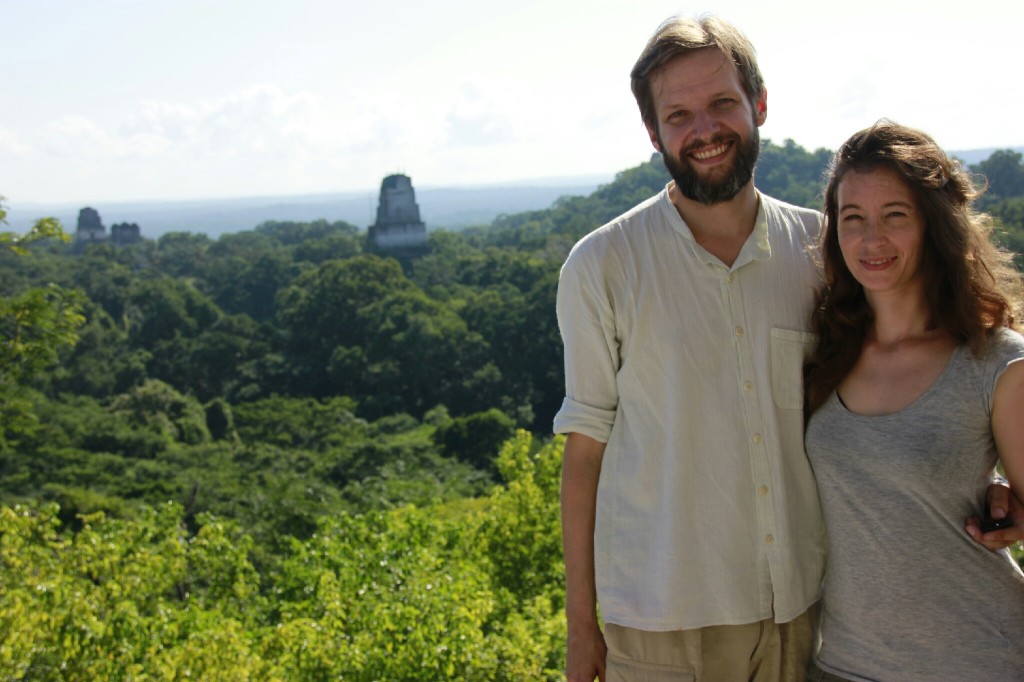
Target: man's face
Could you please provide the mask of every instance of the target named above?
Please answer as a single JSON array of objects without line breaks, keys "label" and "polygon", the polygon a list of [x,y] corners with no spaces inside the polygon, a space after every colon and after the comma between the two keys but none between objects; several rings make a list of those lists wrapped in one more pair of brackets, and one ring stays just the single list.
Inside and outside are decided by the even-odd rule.
[{"label": "man's face", "polygon": [[665,165],[683,196],[706,205],[712,205],[730,200],[751,181],[760,146],[758,128],[766,118],[766,95],[751,103],[742,86],[736,67],[718,48],[704,48],[673,59],[651,81],[657,124],[654,130],[648,129],[652,143],[662,154]]}]

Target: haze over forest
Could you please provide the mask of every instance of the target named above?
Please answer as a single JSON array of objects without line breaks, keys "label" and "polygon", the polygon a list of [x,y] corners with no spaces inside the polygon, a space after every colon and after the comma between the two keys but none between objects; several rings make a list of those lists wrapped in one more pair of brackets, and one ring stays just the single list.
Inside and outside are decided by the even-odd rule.
[{"label": "haze over forest", "polygon": [[[144,237],[155,238],[169,232],[186,232],[206,234],[212,237],[250,229],[268,220],[309,221],[320,219],[343,221],[364,229],[374,222],[379,193],[367,191],[301,195],[171,201],[129,202],[101,202],[89,205],[98,210],[105,224],[128,222],[140,224]],[[612,179],[610,175],[535,181],[501,187],[419,187],[413,177],[417,200],[428,229],[461,229],[469,226],[490,224],[496,216],[549,207],[558,197],[588,195],[599,185]],[[22,207],[11,206],[8,221],[13,231],[24,232],[41,216],[55,216],[68,231],[74,231],[78,212],[85,205],[73,204],[52,205],[30,204]]]},{"label": "haze over forest", "polygon": [[[145,238],[156,238],[169,232],[188,232],[216,236],[250,229],[269,220],[304,222],[315,220],[342,221],[364,229],[374,222],[378,196],[375,191],[329,193],[164,201],[100,202],[85,204],[60,204],[32,203],[8,206],[8,228],[19,233],[27,231],[35,220],[43,216],[56,217],[68,232],[74,231],[79,209],[88,205],[98,210],[105,224],[138,223]],[[497,216],[547,208],[560,197],[585,196],[613,179],[614,173],[572,177],[527,179],[500,185],[442,187],[431,185],[428,178],[412,178],[421,215],[429,230],[440,229],[458,230],[466,227],[490,224]],[[966,164],[975,164],[989,157],[995,148],[950,152]],[[1024,152],[1024,147],[1016,147],[1013,151]]]}]

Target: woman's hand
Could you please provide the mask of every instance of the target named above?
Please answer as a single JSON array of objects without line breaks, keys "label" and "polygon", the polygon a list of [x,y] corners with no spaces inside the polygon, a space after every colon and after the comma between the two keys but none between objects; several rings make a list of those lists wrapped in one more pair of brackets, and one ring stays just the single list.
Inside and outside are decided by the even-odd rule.
[{"label": "woman's hand", "polygon": [[986,497],[986,502],[991,518],[996,519],[1010,518],[1013,523],[1010,527],[983,533],[980,528],[980,520],[975,517],[968,518],[965,525],[965,529],[972,538],[990,550],[1000,550],[1010,546],[1024,539],[1024,506],[1012,492],[1006,482],[994,482],[989,486]]}]

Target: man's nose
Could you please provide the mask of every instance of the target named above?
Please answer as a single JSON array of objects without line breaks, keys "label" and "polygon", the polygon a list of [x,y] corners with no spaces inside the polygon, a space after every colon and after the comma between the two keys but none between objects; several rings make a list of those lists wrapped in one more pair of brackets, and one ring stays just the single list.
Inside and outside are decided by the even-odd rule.
[{"label": "man's nose", "polygon": [[707,112],[698,112],[694,118],[694,127],[693,132],[699,139],[710,142],[715,135],[720,131],[720,125],[716,117]]}]

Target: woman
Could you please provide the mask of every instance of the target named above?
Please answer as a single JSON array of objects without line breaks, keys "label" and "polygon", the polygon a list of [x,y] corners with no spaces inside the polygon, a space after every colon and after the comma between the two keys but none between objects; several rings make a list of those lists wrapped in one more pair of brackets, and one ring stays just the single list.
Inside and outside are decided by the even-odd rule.
[{"label": "woman", "polygon": [[884,120],[850,138],[836,154],[827,180],[822,248],[826,280],[813,319],[820,341],[805,369],[809,420],[805,443],[816,477],[830,540],[820,633],[822,642],[810,680],[937,681],[1024,680],[1024,575],[1006,551],[993,552],[972,541],[961,520],[978,512],[998,458],[1014,491],[1024,490],[1024,338],[1012,329],[1021,301],[1021,283],[1007,257],[988,242],[989,220],[971,209],[976,193],[967,174],[925,134]]}]

